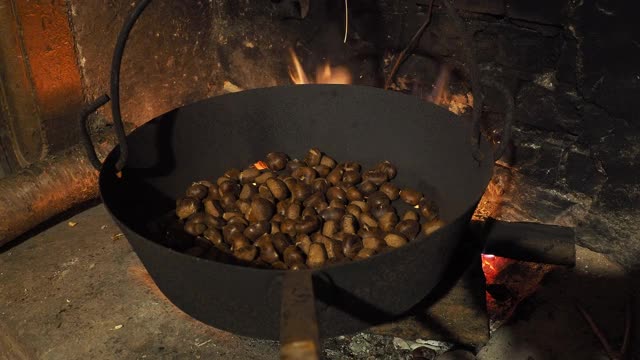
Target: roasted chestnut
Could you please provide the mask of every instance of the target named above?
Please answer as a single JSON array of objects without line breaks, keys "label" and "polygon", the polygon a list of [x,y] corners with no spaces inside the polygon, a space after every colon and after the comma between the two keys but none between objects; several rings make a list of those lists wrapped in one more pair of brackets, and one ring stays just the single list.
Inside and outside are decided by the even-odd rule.
[{"label": "roasted chestnut", "polygon": [[347,199],[345,191],[338,187],[335,186],[328,189],[326,194],[327,198],[329,201],[334,200],[338,200],[343,202],[344,204],[347,200]]},{"label": "roasted chestnut", "polygon": [[296,237],[295,244],[296,246],[301,249],[303,253],[308,255],[310,247],[312,241],[308,235],[304,234],[300,234]]},{"label": "roasted chestnut", "polygon": [[275,178],[276,176],[276,174],[272,172],[268,171],[266,172],[264,172],[255,178],[255,183],[259,185],[264,184],[270,179]]},{"label": "roasted chestnut", "polygon": [[191,235],[196,236],[203,234],[207,229],[206,225],[202,223],[190,222],[189,221],[185,224],[184,228],[185,232],[186,232]]},{"label": "roasted chestnut", "polygon": [[424,198],[422,199],[421,199],[418,205],[419,205],[419,210],[421,214],[425,219],[428,222],[435,219],[438,215],[438,208],[435,202],[431,200]]},{"label": "roasted chestnut", "polygon": [[283,259],[285,263],[286,264],[290,266],[297,263],[303,263],[304,261],[304,256],[302,252],[296,246],[292,245],[290,245],[284,250],[283,255]]},{"label": "roasted chestnut", "polygon": [[279,171],[285,168],[287,164],[288,157],[285,153],[279,152],[271,152],[266,155],[266,163],[269,168],[273,171]]},{"label": "roasted chestnut", "polygon": [[351,171],[360,172],[361,170],[361,166],[359,163],[351,161],[348,161],[341,165],[344,171]]},{"label": "roasted chestnut", "polygon": [[366,196],[378,190],[377,186],[372,182],[370,181],[364,181],[358,185],[359,189],[365,196]]},{"label": "roasted chestnut", "polygon": [[266,199],[259,197],[255,197],[251,203],[251,207],[247,215],[248,221],[255,222],[269,220],[275,213],[275,208],[272,202]]},{"label": "roasted chestnut", "polygon": [[439,219],[435,219],[430,221],[423,224],[422,227],[422,233],[427,236],[431,235],[433,233],[444,226],[445,225],[444,221],[443,221]]},{"label": "roasted chestnut", "polygon": [[311,196],[311,190],[310,186],[302,182],[298,181],[293,187],[291,190],[292,196],[293,196],[293,200],[303,202],[310,194]]},{"label": "roasted chestnut", "polygon": [[203,202],[205,212],[215,217],[221,217],[224,212],[223,208],[220,205],[218,201],[207,198]]},{"label": "roasted chestnut", "polygon": [[304,200],[303,205],[306,207],[314,207],[318,205],[320,203],[325,202],[325,198],[324,193],[320,192],[322,191],[317,191],[308,197]]},{"label": "roasted chestnut", "polygon": [[362,178],[361,174],[357,171],[352,170],[348,170],[344,172],[342,179],[342,181],[350,185],[354,185],[360,183],[362,179]]},{"label": "roasted chestnut", "polygon": [[355,258],[360,250],[364,247],[361,239],[356,236],[350,236],[345,238],[342,242],[343,246],[343,253],[346,257],[351,258]]},{"label": "roasted chestnut", "polygon": [[321,164],[313,167],[319,177],[323,178],[327,176],[331,171],[332,169],[329,167]]},{"label": "roasted chestnut", "polygon": [[251,246],[251,244],[247,238],[240,232],[235,232],[229,236],[229,240],[226,242],[230,243],[232,250],[234,251],[242,248]]},{"label": "roasted chestnut", "polygon": [[303,263],[296,263],[291,265],[290,265],[289,269],[292,270],[296,271],[297,270],[303,270],[309,268]]},{"label": "roasted chestnut", "polygon": [[316,172],[313,168],[309,167],[299,167],[291,173],[291,176],[296,179],[308,185],[311,185],[314,180],[317,176]]},{"label": "roasted chestnut", "polygon": [[240,261],[246,263],[248,263],[252,261],[256,258],[258,251],[257,247],[251,246],[246,246],[248,247],[241,248],[233,251],[233,256]]},{"label": "roasted chestnut", "polygon": [[376,166],[376,169],[382,172],[386,175],[387,179],[390,180],[395,178],[397,174],[397,167],[390,162],[388,161],[383,161]]},{"label": "roasted chestnut", "polygon": [[424,195],[420,192],[412,189],[407,188],[400,190],[400,198],[406,203],[413,206],[418,205],[423,196]]},{"label": "roasted chestnut", "polygon": [[317,216],[311,216],[307,215],[302,217],[302,219],[297,222],[295,226],[296,233],[303,234],[309,234],[316,231],[320,228],[320,221]]},{"label": "roasted chestnut", "polygon": [[322,235],[323,235],[327,237],[332,237],[338,230],[338,223],[334,220],[328,220],[330,221],[325,221],[322,228]]},{"label": "roasted chestnut", "polygon": [[310,207],[305,207],[303,211],[302,212],[301,216],[314,216],[318,215],[316,210],[312,207],[308,206]]},{"label": "roasted chestnut", "polygon": [[324,194],[328,189],[330,186],[329,182],[324,178],[315,178],[312,184],[312,190],[315,194],[315,192],[320,192]]},{"label": "roasted chestnut", "polygon": [[415,220],[402,220],[395,226],[395,230],[399,233],[403,235],[408,239],[414,239],[420,231],[420,224]]},{"label": "roasted chestnut", "polygon": [[381,185],[388,180],[387,177],[386,173],[383,172],[378,170],[369,170],[363,174],[362,178],[365,182],[366,181],[370,182],[377,186]]},{"label": "roasted chestnut", "polygon": [[268,263],[272,263],[276,261],[280,260],[280,257],[273,245],[271,240],[268,235],[264,235],[257,239],[254,245],[260,249],[259,256],[262,260]]},{"label": "roasted chestnut", "polygon": [[310,166],[315,166],[321,163],[322,153],[319,149],[315,148],[310,148],[312,149],[309,149],[306,155],[304,160],[307,165]]},{"label": "roasted chestnut", "polygon": [[241,190],[239,195],[239,199],[245,200],[249,200],[256,194],[258,194],[258,189],[256,185],[252,184],[244,184]]},{"label": "roasted chestnut", "polygon": [[222,197],[226,194],[231,194],[235,196],[239,195],[240,189],[240,188],[239,184],[233,181],[232,181],[225,177],[223,181],[218,184],[219,188],[218,190],[221,197]]},{"label": "roasted chestnut", "polygon": [[252,183],[254,182],[256,177],[260,176],[260,170],[252,167],[240,172],[239,177],[239,181],[243,184]]},{"label": "roasted chestnut", "polygon": [[336,168],[330,172],[326,177],[327,181],[333,185],[335,186],[336,185],[342,181],[343,174],[344,172],[341,168]]},{"label": "roasted chestnut", "polygon": [[285,248],[291,245],[288,235],[287,235],[283,233],[277,233],[275,234],[271,234],[270,237],[272,243],[274,247],[279,254],[282,254]]},{"label": "roasted chestnut", "polygon": [[353,186],[351,186],[345,191],[347,200],[350,201],[354,201],[363,200],[364,197],[360,190]]},{"label": "roasted chestnut", "polygon": [[391,183],[387,182],[386,182],[381,185],[379,190],[383,193],[392,201],[398,199],[399,195],[399,188],[395,185]]},{"label": "roasted chestnut", "polygon": [[285,217],[292,220],[297,220],[301,215],[302,207],[300,203],[296,202],[292,202],[287,208],[285,213]]},{"label": "roasted chestnut", "polygon": [[285,183],[281,180],[276,178],[269,178],[266,182],[267,187],[275,198],[279,200],[285,200],[289,195],[289,190]]},{"label": "roasted chestnut", "polygon": [[392,233],[390,233],[385,236],[384,240],[387,245],[387,246],[395,248],[405,245],[408,241],[407,240],[403,235]]},{"label": "roasted chestnut", "polygon": [[341,219],[344,215],[345,214],[345,210],[340,208],[328,208],[323,210],[319,213],[323,220],[328,221],[337,221]]},{"label": "roasted chestnut", "polygon": [[398,218],[396,214],[393,212],[387,212],[383,214],[378,218],[379,227],[383,230],[383,231],[388,232],[393,230],[398,222]]},{"label": "roasted chestnut", "polygon": [[302,161],[295,159],[293,160],[291,160],[287,163],[286,168],[289,172],[291,172],[300,167],[305,165]]},{"label": "roasted chestnut", "polygon": [[198,211],[200,207],[200,202],[197,198],[185,197],[177,200],[176,205],[176,214],[180,219],[184,219],[190,216]]},{"label": "roasted chestnut", "polygon": [[411,210],[408,210],[403,214],[402,219],[403,220],[413,220],[417,221],[419,220],[419,216],[415,211]]},{"label": "roasted chestnut", "polygon": [[346,212],[352,215],[357,218],[359,218],[360,214],[362,213],[362,209],[356,205],[352,204],[348,204],[346,208]]},{"label": "roasted chestnut", "polygon": [[231,245],[231,241],[232,235],[238,233],[242,234],[245,229],[245,226],[240,224],[229,224],[222,227],[222,231],[223,237],[224,240]]},{"label": "roasted chestnut", "polygon": [[203,236],[208,240],[215,245],[218,245],[224,242],[222,235],[219,230],[211,228],[208,228],[208,229],[204,231]]},{"label": "roasted chestnut", "polygon": [[186,196],[200,200],[204,199],[208,194],[208,187],[205,186],[201,184],[195,183],[194,182],[186,191]]},{"label": "roasted chestnut", "polygon": [[341,223],[341,227],[343,232],[350,234],[356,234],[358,227],[358,223],[357,219],[354,215],[350,214],[345,214],[342,218]]},{"label": "roasted chestnut", "polygon": [[366,259],[376,254],[376,252],[374,249],[368,248],[364,248],[360,250],[356,256],[355,259],[360,260]]},{"label": "roasted chestnut", "polygon": [[239,176],[241,172],[239,169],[235,168],[231,168],[224,172],[224,176],[234,181],[239,181]]},{"label": "roasted chestnut", "polygon": [[320,161],[320,165],[322,165],[332,169],[336,166],[336,162],[334,159],[327,155],[323,155]]},{"label": "roasted chestnut", "polygon": [[369,213],[368,212],[364,212],[360,214],[359,220],[360,224],[369,228],[376,227],[378,227],[378,223],[376,219]]},{"label": "roasted chestnut", "polygon": [[280,224],[280,231],[290,236],[294,236],[297,234],[296,227],[296,220],[286,219]]},{"label": "roasted chestnut", "polygon": [[223,209],[227,212],[235,212],[239,210],[239,209],[236,203],[237,200],[233,193],[225,193],[225,194],[221,196],[219,203]]},{"label": "roasted chestnut", "polygon": [[254,240],[265,234],[268,234],[271,230],[271,222],[267,221],[260,221],[250,224],[245,229],[243,232],[244,236],[253,241]]},{"label": "roasted chestnut", "polygon": [[385,241],[377,237],[364,237],[362,240],[364,248],[368,248],[376,250],[381,248],[381,247],[385,245]]},{"label": "roasted chestnut", "polygon": [[312,268],[316,268],[320,267],[326,263],[328,256],[324,244],[316,242],[313,242],[309,247],[308,257],[307,258],[306,265]]}]

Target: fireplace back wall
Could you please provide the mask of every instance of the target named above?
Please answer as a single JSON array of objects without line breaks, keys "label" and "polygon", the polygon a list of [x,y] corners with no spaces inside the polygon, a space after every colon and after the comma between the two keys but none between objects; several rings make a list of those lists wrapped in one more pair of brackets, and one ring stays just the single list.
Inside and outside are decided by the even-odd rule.
[{"label": "fireplace back wall", "polygon": [[[492,186],[501,192],[499,211],[493,215],[504,220],[545,222],[577,227],[580,244],[608,254],[629,268],[640,268],[640,165],[640,123],[636,102],[640,95],[640,29],[633,25],[634,4],[608,1],[544,1],[533,4],[524,0],[456,0],[471,32],[483,76],[497,79],[508,86],[516,98],[514,138],[510,153],[499,161]],[[123,117],[131,129],[172,108],[239,88],[244,89],[290,83],[287,72],[289,46],[295,48],[308,72],[327,58],[334,64],[349,66],[355,83],[381,87],[392,56],[404,47],[425,18],[429,1],[380,0],[351,2],[347,44],[343,44],[344,20],[343,2],[310,1],[310,13],[302,20],[298,1],[228,1],[224,0],[179,2],[153,1],[136,25],[128,43],[122,70]],[[33,97],[35,112],[43,119],[53,113],[46,101],[55,101],[59,106],[77,109],[78,105],[108,92],[109,68],[117,32],[132,8],[130,1],[59,1],[48,7],[36,2],[11,0],[16,30],[28,26],[28,16],[43,20],[62,13],[68,21],[69,44],[79,78],[75,93],[49,100]],[[438,74],[442,63],[461,64],[460,40],[440,1],[435,2],[432,20],[412,56],[404,63],[396,77],[396,88],[412,93],[417,83],[429,87]],[[5,116],[0,121],[0,164],[6,176],[77,144],[78,130],[74,112],[69,110],[55,120],[67,124],[63,133],[44,131],[42,152],[17,162],[15,136],[21,127],[11,126]],[[35,79],[42,64],[34,61],[36,51],[48,51],[20,45],[25,57],[3,44],[1,55],[3,67],[19,58],[34,89],[41,87]],[[487,131],[492,132],[500,122],[502,105],[489,91],[487,101]],[[3,75],[3,110],[19,95],[11,78]],[[97,135],[109,132],[109,111],[102,111],[92,119],[92,128]],[[15,31],[17,42],[28,45],[33,39]],[[44,26],[38,35],[48,40],[52,29]],[[34,118],[23,115],[18,123],[25,127]],[[37,122],[38,128],[47,129],[46,122]]]}]

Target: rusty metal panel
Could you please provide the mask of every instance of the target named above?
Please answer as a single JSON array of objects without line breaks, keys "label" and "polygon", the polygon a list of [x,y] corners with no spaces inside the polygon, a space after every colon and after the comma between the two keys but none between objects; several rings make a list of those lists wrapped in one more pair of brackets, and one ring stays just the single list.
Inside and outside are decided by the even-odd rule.
[{"label": "rusty metal panel", "polygon": [[40,159],[43,154],[43,139],[37,107],[33,97],[33,87],[26,56],[20,34],[20,28],[14,10],[13,1],[5,1],[0,8],[0,142],[11,165],[8,169],[27,165]]},{"label": "rusty metal panel", "polygon": [[33,95],[38,107],[42,127],[46,140],[45,149],[49,154],[66,148],[78,142],[79,136],[78,125],[76,119],[79,107],[83,102],[80,77],[74,46],[74,40],[71,32],[66,1],[60,0],[49,1],[39,0],[13,0],[15,12],[22,32],[22,40],[24,52],[28,59],[28,64],[31,81],[33,85]]}]

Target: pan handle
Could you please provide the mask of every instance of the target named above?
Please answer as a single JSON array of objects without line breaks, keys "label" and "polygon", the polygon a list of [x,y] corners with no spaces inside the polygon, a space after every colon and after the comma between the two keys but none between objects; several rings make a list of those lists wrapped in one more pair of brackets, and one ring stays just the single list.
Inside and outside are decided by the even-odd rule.
[{"label": "pan handle", "polygon": [[280,312],[280,359],[285,360],[320,360],[320,352],[319,332],[315,306],[315,298],[312,280],[312,271],[287,271],[283,274],[281,307]]},{"label": "pan handle", "polygon": [[81,139],[90,162],[92,166],[98,170],[101,170],[102,164],[99,159],[92,142],[88,128],[88,116],[93,113],[98,109],[103,106],[110,100],[109,96],[105,94],[95,100],[85,108],[81,111],[79,120],[80,124],[81,135]]},{"label": "pan handle", "polygon": [[[112,60],[110,77],[111,108],[114,127],[118,141],[120,150],[119,157],[115,165],[116,172],[120,172],[125,167],[128,156],[128,146],[124,126],[121,115],[119,86],[121,65],[125,47],[127,41],[130,33],[137,20],[151,0],[141,0],[135,7],[129,18],[125,22],[118,36]],[[81,112],[80,118],[82,139],[88,156],[91,163],[97,170],[101,170],[102,166],[95,152],[87,127],[87,122],[88,116],[99,108],[107,103],[110,99],[108,95],[103,95],[97,99]]]}]

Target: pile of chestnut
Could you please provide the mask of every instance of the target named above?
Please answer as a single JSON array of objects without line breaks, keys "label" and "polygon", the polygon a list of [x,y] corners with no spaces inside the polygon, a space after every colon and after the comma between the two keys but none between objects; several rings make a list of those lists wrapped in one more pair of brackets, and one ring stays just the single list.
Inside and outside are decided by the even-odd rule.
[{"label": "pile of chestnut", "polygon": [[[320,267],[327,264],[343,261],[365,259],[379,253],[403,246],[417,237],[420,232],[428,236],[445,224],[439,218],[436,205],[420,192],[409,188],[401,189],[390,181],[397,176],[397,167],[385,160],[365,172],[357,162],[339,163],[316,148],[311,148],[303,160],[291,159],[285,153],[273,152],[266,155],[266,159],[243,170],[230,169],[214,182],[200,181],[192,184],[186,191],[186,196],[177,200],[176,214],[187,233],[195,237],[194,245],[185,251],[189,254],[225,262],[266,268],[295,270]],[[398,199],[409,205],[401,215],[391,203]]]}]

